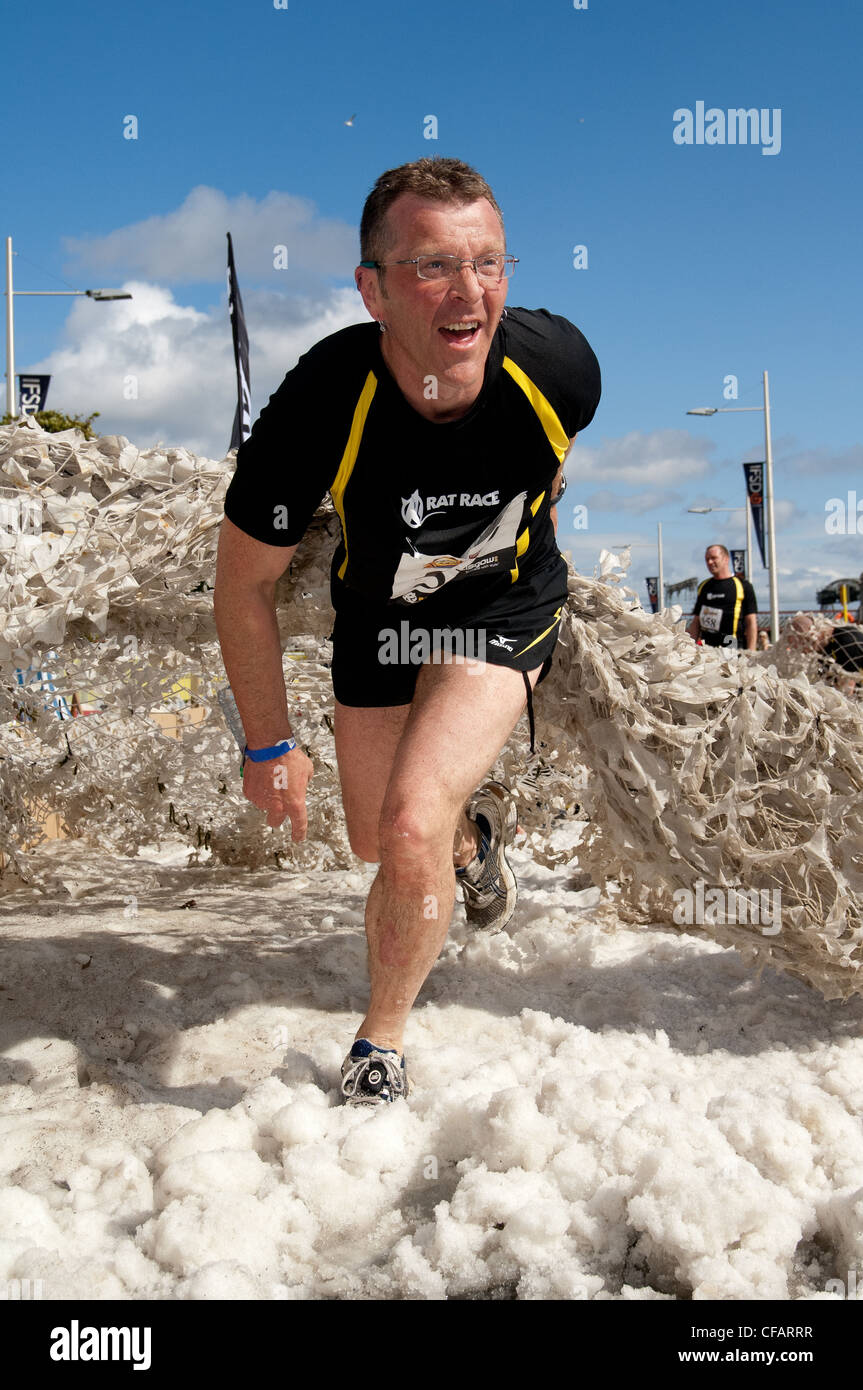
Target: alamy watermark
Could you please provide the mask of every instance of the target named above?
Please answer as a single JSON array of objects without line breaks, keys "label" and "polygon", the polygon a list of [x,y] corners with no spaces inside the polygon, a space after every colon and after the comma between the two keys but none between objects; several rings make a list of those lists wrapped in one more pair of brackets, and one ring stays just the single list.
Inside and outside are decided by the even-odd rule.
[{"label": "alamy watermark", "polygon": [[825,1283],[825,1292],[836,1294],[840,1297],[849,1299],[857,1297],[858,1275],[856,1270],[848,1270],[847,1275],[847,1281],[837,1277],[828,1279]]},{"label": "alamy watermark", "polygon": [[19,1301],[34,1301],[44,1299],[44,1283],[43,1279],[13,1278],[0,1283],[0,1300]]},{"label": "alamy watermark", "polygon": [[0,497],[0,531],[11,532],[16,535],[27,535],[38,537],[42,535],[43,517],[43,499],[39,497],[27,497],[5,498]]},{"label": "alamy watermark", "polygon": [[857,491],[848,491],[847,499],[831,498],[825,504],[825,530],[827,534],[863,534],[863,496],[858,499]]},{"label": "alamy watermark", "polygon": [[77,1319],[73,1319],[69,1326],[60,1325],[52,1328],[49,1355],[53,1361],[117,1361],[132,1362],[134,1370],[148,1370],[151,1365],[151,1327],[111,1326],[81,1326]]},{"label": "alamy watermark", "polygon": [[705,108],[705,101],[697,100],[694,111],[689,108],[679,108],[673,112],[673,141],[679,145],[732,145],[761,144],[761,155],[778,155],[781,150],[781,108],[733,108],[726,111],[719,108]]},{"label": "alamy watermark", "polygon": [[[486,662],[486,630],[482,628],[452,629],[444,628],[412,629],[408,620],[402,620],[398,629],[386,628],[379,631],[378,662],[383,665],[460,664]],[[498,634],[490,639],[489,645],[498,646],[505,650],[511,650],[515,643]],[[480,668],[468,666],[469,672]]]},{"label": "alamy watermark", "polygon": [[683,888],[675,890],[673,896],[675,904],[671,919],[678,925],[716,925],[743,924],[761,926],[761,933],[766,936],[777,935],[781,929],[781,888],[765,889],[749,889],[712,887],[705,890],[705,880],[697,879],[694,890]]}]

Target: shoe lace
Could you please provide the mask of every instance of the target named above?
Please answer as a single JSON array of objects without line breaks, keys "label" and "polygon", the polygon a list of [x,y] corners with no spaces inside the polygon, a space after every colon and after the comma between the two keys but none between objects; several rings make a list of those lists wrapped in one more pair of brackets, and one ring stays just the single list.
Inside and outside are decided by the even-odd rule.
[{"label": "shoe lace", "polygon": [[378,1094],[389,1084],[391,1094],[401,1094],[404,1088],[403,1082],[401,1060],[396,1057],[380,1052],[374,1052],[368,1056],[357,1059],[348,1069],[343,1079],[342,1088],[344,1094],[352,1096],[356,1095],[365,1076],[372,1067],[383,1067],[386,1079],[378,1090]]},{"label": "shoe lace", "polygon": [[473,878],[466,874],[459,877],[459,882],[470,897],[476,899],[482,894],[491,890],[496,896],[501,896],[501,876],[497,850],[497,846],[482,834],[481,841],[485,854]]}]

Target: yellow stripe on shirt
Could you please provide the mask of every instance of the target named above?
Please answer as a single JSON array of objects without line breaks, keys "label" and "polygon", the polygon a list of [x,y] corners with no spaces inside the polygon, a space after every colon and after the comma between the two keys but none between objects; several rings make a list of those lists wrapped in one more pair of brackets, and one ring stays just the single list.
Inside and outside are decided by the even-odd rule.
[{"label": "yellow stripe on shirt", "polygon": [[736,638],[740,612],[744,596],[744,591],[743,586],[740,580],[737,576],[732,576],[734,579],[736,599],[733,616],[732,635]]},{"label": "yellow stripe on shirt", "polygon": [[337,575],[340,579],[344,578],[348,562],[348,541],[346,530],[344,507],[344,493],[356,462],[367,417],[377,386],[377,378],[370,370],[356,405],[348,441],[334,481],[330,488],[330,495],[340,520],[343,541],[345,548],[345,557]]},{"label": "yellow stripe on shirt", "polygon": [[[518,559],[527,551],[530,541],[529,526],[516,539],[516,560],[515,565],[511,570],[511,579],[514,584],[519,574]],[[535,515],[546,493],[542,492],[530,505],[531,515]]]},{"label": "yellow stripe on shirt", "polygon": [[560,462],[562,462],[570,446],[570,441],[555,411],[541,391],[520,367],[509,357],[505,355],[502,365],[525,394],[538,417],[551,446]]}]

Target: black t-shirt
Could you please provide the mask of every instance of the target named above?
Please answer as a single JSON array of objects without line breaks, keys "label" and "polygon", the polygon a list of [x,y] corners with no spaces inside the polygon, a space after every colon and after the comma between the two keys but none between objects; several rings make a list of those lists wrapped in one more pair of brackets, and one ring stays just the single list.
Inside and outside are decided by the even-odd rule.
[{"label": "black t-shirt", "polygon": [[757,604],[753,586],[747,581],[735,576],[722,580],[711,577],[700,584],[693,614],[699,618],[700,636],[707,645],[715,646],[732,645],[732,638],[737,638],[738,645],[745,646],[743,619],[748,615],[757,613]]},{"label": "black t-shirt", "polygon": [[825,653],[846,671],[863,671],[863,631],[852,625],[836,626],[825,648]]},{"label": "black t-shirt", "polygon": [[413,604],[445,589],[458,606],[492,603],[514,584],[560,561],[549,513],[550,487],[571,438],[592,421],[600,396],[600,368],[588,343],[574,324],[545,310],[508,309],[492,341],[481,392],[465,417],[436,425],[412,409],[381,357],[379,328],[374,324],[352,326],[324,339],[303,355],[270,399],[238,453],[236,472],[225,497],[225,514],[238,528],[267,545],[296,545],[326,492],[331,494],[343,531],[333,562],[333,600],[346,590],[369,601]]}]

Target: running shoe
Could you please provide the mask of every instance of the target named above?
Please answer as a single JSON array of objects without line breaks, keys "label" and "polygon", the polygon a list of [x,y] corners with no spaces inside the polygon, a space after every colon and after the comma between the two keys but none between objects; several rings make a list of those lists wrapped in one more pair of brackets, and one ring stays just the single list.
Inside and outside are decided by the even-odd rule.
[{"label": "running shoe", "polygon": [[392,1102],[401,1097],[406,1097],[411,1088],[406,1072],[404,1057],[399,1055],[394,1049],[379,1048],[365,1039],[356,1039],[341,1069],[341,1091],[347,1105],[379,1105]]},{"label": "running shoe", "polygon": [[517,901],[517,881],[505,854],[513,839],[518,825],[516,808],[508,789],[496,781],[488,780],[471,798],[466,811],[467,818],[477,824],[480,834],[480,849],[478,855],[466,868],[456,870],[457,881],[462,887],[467,921],[476,928],[500,930],[506,926],[514,913]]}]

